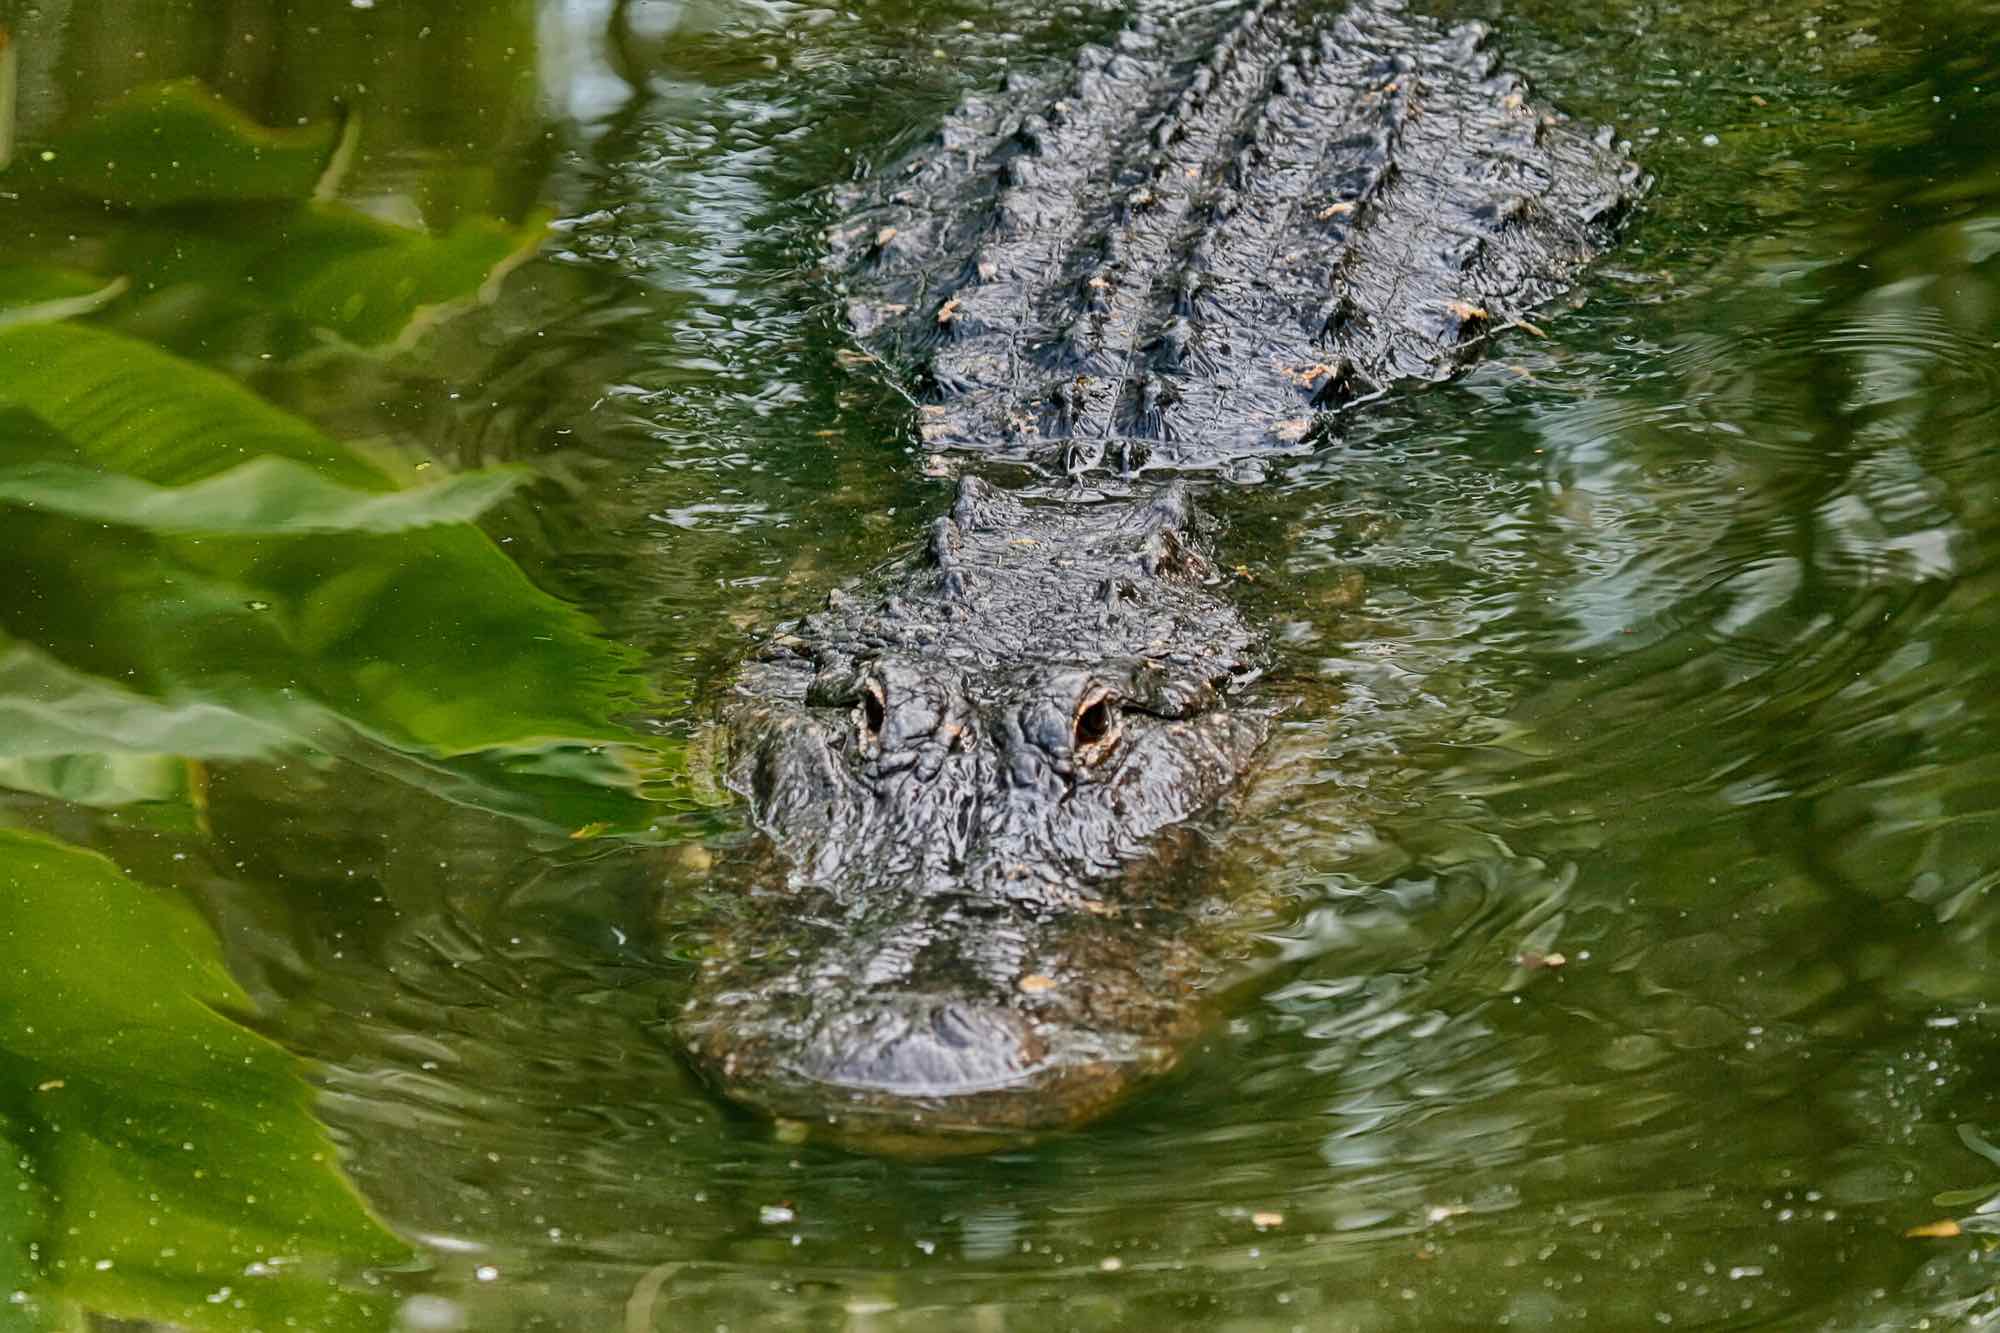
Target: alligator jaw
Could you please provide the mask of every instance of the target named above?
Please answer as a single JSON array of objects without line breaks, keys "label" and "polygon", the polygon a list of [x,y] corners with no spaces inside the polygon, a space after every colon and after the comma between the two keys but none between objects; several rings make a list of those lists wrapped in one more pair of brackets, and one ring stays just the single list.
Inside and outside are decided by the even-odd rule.
[{"label": "alligator jaw", "polygon": [[[728,1099],[820,1140],[852,1148],[910,1156],[953,1155],[1001,1150],[1026,1143],[1044,1133],[1087,1123],[1122,1101],[1139,1084],[1171,1068],[1200,1029],[1198,1000],[1182,996],[1174,1009],[1175,1028],[1151,1032],[1143,1044],[1128,1040],[1126,1051],[1060,1049],[1083,1046],[1075,1033],[1050,1034],[1029,1009],[997,1004],[973,1008],[961,999],[925,998],[920,1012],[885,1017],[863,1004],[847,1015],[850,1031],[824,1037],[823,1053],[852,1063],[814,1068],[772,1059],[740,1033],[714,1032],[706,1045],[698,1035],[689,1053],[714,1085]],[[1091,1045],[1102,1046],[1108,1034],[1091,1033]]]},{"label": "alligator jaw", "polygon": [[1193,914],[1148,904],[1185,897],[1202,849],[1193,838],[1170,838],[1143,873],[1057,908],[1047,897],[1034,907],[912,895],[884,887],[875,905],[844,911],[828,894],[780,888],[756,896],[749,916],[722,936],[679,1020],[680,1037],[695,1067],[728,1099],[826,1141],[867,1151],[923,1156],[999,1150],[1095,1119],[1176,1063],[1205,1027],[1204,982],[1212,971]]}]

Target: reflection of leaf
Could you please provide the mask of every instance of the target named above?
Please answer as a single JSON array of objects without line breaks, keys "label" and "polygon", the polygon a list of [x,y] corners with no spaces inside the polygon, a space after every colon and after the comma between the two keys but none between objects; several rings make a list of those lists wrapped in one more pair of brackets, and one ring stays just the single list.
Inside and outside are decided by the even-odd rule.
[{"label": "reflection of leaf", "polygon": [[0,937],[8,940],[8,965],[0,970],[0,1007],[11,1020],[0,1032],[0,1100],[16,1109],[0,1128],[11,1140],[1,1157],[33,1187],[0,1203],[0,1225],[9,1226],[0,1271],[25,1269],[30,1299],[123,1317],[165,1320],[196,1330],[382,1327],[378,1296],[330,1281],[340,1269],[400,1261],[407,1253],[372,1217],[336,1169],[333,1147],[309,1113],[310,1095],[289,1055],[216,1011],[247,1008],[247,998],[223,970],[215,942],[197,916],[180,902],[133,882],[102,857],[28,834],[0,830]]},{"label": "reflection of leaf", "polygon": [[475,528],[457,525],[375,537],[338,535],[292,539],[174,540],[161,542],[182,605],[142,605],[127,595],[123,609],[134,623],[146,622],[155,660],[186,681],[232,665],[190,645],[228,643],[247,653],[251,678],[272,689],[296,684],[377,735],[446,755],[574,740],[637,739],[608,720],[611,711],[639,703],[639,679],[627,671],[632,655],[600,639],[584,615],[542,593]]},{"label": "reflection of leaf", "polygon": [[540,217],[514,227],[483,216],[466,219],[441,236],[385,223],[345,208],[317,203],[266,216],[202,219],[199,226],[149,226],[129,230],[114,252],[114,264],[147,292],[192,283],[239,303],[275,308],[315,328],[326,330],[362,347],[389,343],[425,326],[441,311],[488,295],[503,276],[537,249],[545,228]]},{"label": "reflection of leaf", "polygon": [[0,265],[0,327],[21,323],[43,322],[80,316],[98,310],[124,292],[129,284],[123,278],[110,281],[72,269],[35,265]]},{"label": "reflection of leaf", "polygon": [[2000,1165],[2000,1149],[1985,1140],[1971,1124],[1962,1122],[1956,1125],[1956,1132],[1961,1141],[1968,1149],[1996,1165]]},{"label": "reflection of leaf", "polygon": [[287,246],[271,267],[270,282],[295,315],[365,346],[390,341],[407,332],[416,316],[474,298],[489,299],[499,280],[538,249],[546,226],[539,216],[516,228],[485,218],[469,218],[436,237],[332,211],[308,210],[298,215]]},{"label": "reflection of leaf", "polygon": [[1941,1192],[1933,1197],[1932,1202],[1937,1206],[1954,1208],[1969,1205],[1979,1205],[1994,1201],[1996,1195],[2000,1195],[2000,1185],[1990,1185],[1982,1188],[1953,1190]]},{"label": "reflection of leaf", "polygon": [[140,480],[83,467],[46,463],[0,468],[0,503],[10,502],[63,515],[147,528],[158,532],[263,535],[288,535],[328,532],[380,533],[469,521],[490,508],[518,485],[525,473],[518,469],[495,469],[457,475],[430,486],[394,492],[358,491],[323,479],[319,473],[285,459],[262,457],[178,489],[159,487]]},{"label": "reflection of leaf", "polygon": [[8,178],[22,177],[69,195],[117,207],[143,209],[206,203],[295,200],[308,198],[332,162],[341,130],[332,119],[297,128],[277,129],[262,127],[192,78],[138,87],[63,133],[38,152],[23,153]]},{"label": "reflection of leaf", "polygon": [[[541,216],[513,225],[486,216],[466,216],[441,235],[385,222],[325,201],[327,181],[337,174],[336,126],[331,122],[280,131],[259,126],[193,79],[139,88],[27,158],[6,179],[10,185],[24,177],[65,194],[151,211],[113,225],[106,261],[109,274],[136,282],[141,292],[195,290],[230,307],[273,310],[359,346],[378,346],[407,338],[450,311],[491,295],[501,278],[538,248],[546,223]],[[7,270],[0,269],[0,325],[85,313],[122,292],[112,277],[78,278],[85,285],[36,296],[14,293]]]},{"label": "reflection of leaf", "polygon": [[172,755],[82,751],[58,756],[0,759],[0,786],[84,805],[109,808],[138,802],[178,800],[188,793],[186,760]]},{"label": "reflection of leaf", "polygon": [[623,674],[626,655],[595,637],[584,617],[541,593],[476,530],[456,526],[390,536],[111,542],[99,529],[31,515],[9,521],[11,556],[45,604],[10,607],[14,634],[40,643],[75,668],[126,682],[154,697],[210,700],[263,717],[293,719],[303,703],[316,702],[380,739],[442,755],[570,742],[638,740],[607,720],[614,708],[636,702],[636,679]]},{"label": "reflection of leaf", "polygon": [[538,248],[545,226],[539,217],[514,227],[489,218],[471,218],[440,235],[385,223],[341,207],[314,204],[263,216],[203,219],[199,226],[149,226],[128,230],[114,252],[113,262],[146,292],[191,284],[238,304],[274,308],[314,328],[329,331],[359,346],[376,346],[404,338],[433,322],[438,314],[491,293],[498,280]]},{"label": "reflection of leaf", "polygon": [[258,760],[284,754],[326,755],[387,773],[447,801],[566,831],[588,822],[603,830],[635,831],[666,811],[714,802],[688,799],[675,787],[641,800],[629,748],[570,745],[440,759],[382,749],[350,736],[336,714],[309,701],[241,692],[229,703],[184,696],[159,700],[70,669],[29,646],[0,647],[0,786],[99,807],[190,798],[191,760]]},{"label": "reflection of leaf", "polygon": [[253,759],[274,756],[297,742],[285,729],[204,701],[167,704],[67,668],[28,645],[0,646],[0,784],[98,807],[177,797],[186,785],[185,755],[211,759]]}]

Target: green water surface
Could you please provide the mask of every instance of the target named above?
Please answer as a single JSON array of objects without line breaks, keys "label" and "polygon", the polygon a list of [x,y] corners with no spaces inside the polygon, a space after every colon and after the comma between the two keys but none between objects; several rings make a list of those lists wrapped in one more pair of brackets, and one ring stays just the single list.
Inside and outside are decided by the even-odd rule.
[{"label": "green water surface", "polygon": [[2000,679],[2000,9],[1990,0],[1423,0],[1445,19],[1481,18],[1545,100],[1618,129],[1657,184],[1580,294],[1456,383],[1379,402],[1258,483],[1211,492],[1236,590],[1278,645],[1270,688],[1292,702],[1222,858],[1248,908],[1211,1035],[1176,1074],[1101,1124],[997,1157],[919,1163],[841,1153],[723,1107],[678,1064],[664,1029],[745,828],[714,776],[713,704],[758,636],[915,539],[950,491],[925,473],[897,398],[842,362],[815,264],[828,187],[918,142],[955,98],[1116,30],[1116,5],[678,0],[0,0],[0,1096],[0,1329],[392,1330],[1937,1329],[2000,1325]]}]

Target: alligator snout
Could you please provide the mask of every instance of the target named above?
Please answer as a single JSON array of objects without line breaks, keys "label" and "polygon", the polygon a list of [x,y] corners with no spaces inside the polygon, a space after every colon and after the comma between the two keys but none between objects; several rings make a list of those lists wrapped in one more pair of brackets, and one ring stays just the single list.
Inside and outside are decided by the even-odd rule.
[{"label": "alligator snout", "polygon": [[956,997],[900,994],[845,1008],[802,1054],[802,1073],[822,1083],[870,1096],[913,1099],[956,1099],[1009,1087],[1031,1077],[1048,1056],[1048,1048],[1021,1013]]},{"label": "alligator snout", "polygon": [[[1119,1100],[1140,1078],[1174,1063],[1190,1034],[1191,1006],[1169,986],[1156,1013],[1124,1002],[1111,1012],[1090,1012],[1092,991],[1127,992],[1138,978],[1105,975],[1089,978],[1025,973],[1004,989],[971,984],[956,992],[903,988],[892,982],[870,987],[865,975],[806,977],[797,968],[762,959],[721,962],[716,979],[730,984],[702,988],[681,1013],[679,1028],[695,1066],[731,1101],[766,1115],[803,1124],[818,1137],[869,1150],[921,1155],[985,1150],[1087,1120]],[[884,969],[885,957],[850,954],[860,973]]]}]

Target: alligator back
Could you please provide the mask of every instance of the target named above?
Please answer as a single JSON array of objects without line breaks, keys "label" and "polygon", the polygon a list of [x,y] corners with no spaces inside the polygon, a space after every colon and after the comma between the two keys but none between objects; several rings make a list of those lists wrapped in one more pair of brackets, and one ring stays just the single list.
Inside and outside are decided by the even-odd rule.
[{"label": "alligator back", "polygon": [[1038,87],[1016,77],[999,93],[967,99],[926,147],[851,191],[829,241],[853,334],[920,402],[919,430],[927,446],[1089,466],[1204,468],[1307,441],[1324,415],[1403,381],[1449,378],[1478,346],[1563,293],[1646,183],[1607,130],[1591,133],[1532,103],[1522,78],[1499,70],[1477,23],[1445,30],[1392,0],[1361,0],[1344,8],[1264,0],[1219,26],[1210,7],[1142,12],[1105,47],[1086,47],[1070,74]]},{"label": "alligator back", "polygon": [[[675,1027],[691,1059],[727,1096],[859,1147],[918,1153],[988,1147],[1094,1117],[1187,1051],[1200,1033],[1224,915],[1202,861],[1221,805],[1252,771],[1274,704],[1257,691],[1261,635],[1226,599],[1186,485],[1000,487],[969,475],[926,546],[791,626],[740,679],[732,713],[732,779],[775,856],[752,859],[744,904],[713,937]],[[927,445],[1082,469],[1202,468],[1311,444],[1316,422],[1399,381],[1448,377],[1480,343],[1564,291],[1643,183],[1611,143],[1530,106],[1520,80],[1497,72],[1477,27],[1445,31],[1382,0],[1326,15],[1310,0],[1266,0],[1239,14],[1193,0],[1130,0],[1143,9],[1108,48],[1087,50],[1069,75],[967,102],[923,151],[854,188],[832,244],[855,338],[917,398]]]}]

